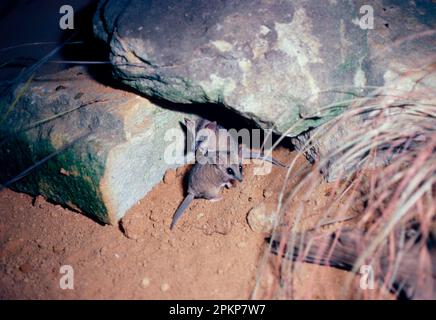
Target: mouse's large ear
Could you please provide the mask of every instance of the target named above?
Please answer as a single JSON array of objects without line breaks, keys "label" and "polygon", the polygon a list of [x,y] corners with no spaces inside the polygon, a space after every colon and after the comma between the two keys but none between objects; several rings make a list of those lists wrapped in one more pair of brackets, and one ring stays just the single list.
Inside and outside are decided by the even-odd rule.
[{"label": "mouse's large ear", "polygon": [[189,130],[194,128],[195,126],[195,121],[188,118],[184,118],[184,123],[187,128],[188,130],[189,128]]},{"label": "mouse's large ear", "polygon": [[215,121],[211,122],[210,122],[205,125],[205,128],[207,128],[211,130],[215,131],[217,127],[217,122]]}]

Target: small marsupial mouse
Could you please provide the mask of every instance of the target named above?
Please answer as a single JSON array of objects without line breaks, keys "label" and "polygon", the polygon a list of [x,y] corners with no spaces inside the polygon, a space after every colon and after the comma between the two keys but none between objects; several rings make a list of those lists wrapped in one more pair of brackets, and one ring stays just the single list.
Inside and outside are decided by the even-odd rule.
[{"label": "small marsupial mouse", "polygon": [[250,149],[242,145],[238,145],[238,143],[225,128],[214,121],[212,122],[205,119],[193,120],[185,118],[185,124],[189,134],[191,134],[188,149],[189,152],[194,152],[198,158],[198,156],[203,156],[210,152],[228,151],[233,152],[241,147],[241,155],[242,159],[258,159],[269,162],[275,165],[287,168],[288,166],[270,156],[266,156],[263,152]]},{"label": "small marsupial mouse", "polygon": [[209,161],[212,162],[203,164],[199,163],[195,163],[188,175],[188,188],[187,195],[174,214],[170,229],[172,229],[184,212],[195,198],[203,198],[212,201],[216,201],[221,200],[220,192],[223,186],[230,188],[235,180],[242,182],[243,178],[243,172],[242,163],[237,161],[232,157],[217,155],[217,161]]}]

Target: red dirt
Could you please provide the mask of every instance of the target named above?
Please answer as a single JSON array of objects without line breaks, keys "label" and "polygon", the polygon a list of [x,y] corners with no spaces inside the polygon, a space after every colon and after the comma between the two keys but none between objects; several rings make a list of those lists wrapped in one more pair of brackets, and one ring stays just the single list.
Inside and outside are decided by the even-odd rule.
[{"label": "red dirt", "polygon": [[[7,299],[246,299],[250,298],[254,287],[259,260],[266,247],[265,234],[253,232],[247,224],[247,212],[261,203],[276,197],[287,170],[275,167],[270,175],[256,176],[252,173],[254,165],[245,165],[245,181],[223,192],[224,199],[218,202],[196,200],[187,211],[173,231],[169,230],[172,215],[183,198],[182,179],[188,167],[168,172],[162,182],[128,212],[119,226],[103,226],[81,214],[47,202],[41,197],[35,198],[8,190],[0,191],[0,299]],[[316,271],[322,281],[309,296],[316,299],[344,297],[333,293],[346,273],[329,268],[306,265],[301,275],[303,280]],[[71,265],[74,269],[74,290],[62,290],[59,285],[61,265]],[[287,162],[296,155],[283,148],[273,153],[276,158]],[[297,161],[297,167],[309,166],[304,159]]]}]

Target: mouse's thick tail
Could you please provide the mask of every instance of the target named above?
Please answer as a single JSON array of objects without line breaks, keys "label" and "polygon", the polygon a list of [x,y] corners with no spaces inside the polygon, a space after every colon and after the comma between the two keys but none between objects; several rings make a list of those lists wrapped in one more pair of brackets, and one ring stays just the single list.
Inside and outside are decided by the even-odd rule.
[{"label": "mouse's thick tail", "polygon": [[194,195],[192,194],[188,194],[183,201],[179,206],[174,215],[173,218],[170,228],[170,229],[174,229],[173,228],[179,219],[190,204],[194,199]]}]

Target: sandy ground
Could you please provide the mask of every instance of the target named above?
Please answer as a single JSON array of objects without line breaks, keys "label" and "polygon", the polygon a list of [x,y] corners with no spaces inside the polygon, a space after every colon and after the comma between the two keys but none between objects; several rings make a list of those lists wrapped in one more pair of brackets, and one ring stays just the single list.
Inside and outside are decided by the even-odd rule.
[{"label": "sandy ground", "polygon": [[[81,214],[47,202],[41,197],[36,198],[8,190],[0,191],[0,299],[108,299],[247,299],[252,296],[259,264],[266,247],[265,234],[252,231],[247,222],[247,213],[262,203],[276,198],[286,171],[276,166],[270,174],[263,176],[253,175],[254,165],[244,165],[245,180],[234,187],[223,191],[224,199],[216,203],[197,199],[187,211],[173,231],[169,230],[172,215],[183,198],[183,178],[189,167],[182,167],[175,171],[168,171],[162,182],[126,214],[119,226],[101,225]],[[338,293],[346,273],[335,269],[304,264],[295,279],[297,288],[301,293],[299,297],[320,299],[347,298]],[[59,268],[65,264],[74,268],[74,290],[61,290],[59,283],[62,275]],[[287,162],[296,155],[283,148],[274,153],[274,157]],[[308,221],[313,219],[317,201],[308,201]],[[297,163],[297,167],[309,166],[302,158]],[[261,294],[255,296],[265,298],[269,295]],[[274,276],[263,273],[262,278]],[[325,193],[325,188],[321,188],[319,193]]]}]

